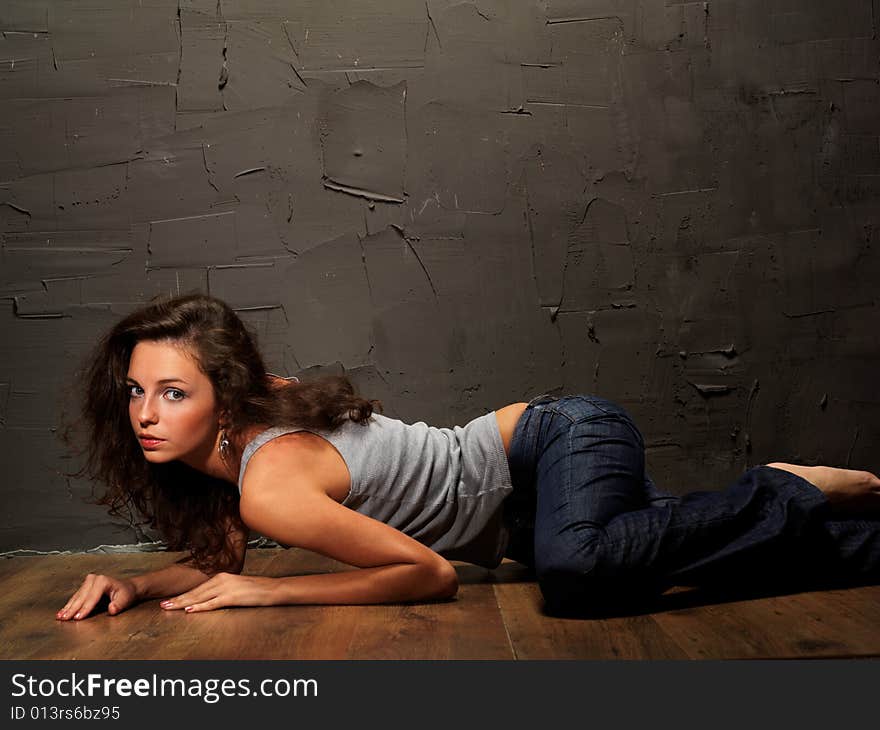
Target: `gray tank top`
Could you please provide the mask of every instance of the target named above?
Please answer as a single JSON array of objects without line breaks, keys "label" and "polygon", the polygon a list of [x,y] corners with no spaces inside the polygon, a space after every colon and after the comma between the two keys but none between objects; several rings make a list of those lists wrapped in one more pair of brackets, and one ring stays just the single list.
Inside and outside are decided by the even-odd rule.
[{"label": "gray tank top", "polygon": [[470,421],[467,425],[450,428],[430,426],[423,422],[409,424],[374,412],[365,425],[347,419],[334,432],[314,431],[298,427],[273,427],[256,436],[244,447],[238,481],[239,493],[247,464],[257,449],[274,438],[292,432],[307,430],[324,438],[334,445],[346,462],[351,478],[351,488],[342,505],[388,524],[424,544],[447,559],[465,561],[489,568],[497,567],[502,559],[510,536],[503,519],[502,502],[513,490],[508,463],[494,411]]}]

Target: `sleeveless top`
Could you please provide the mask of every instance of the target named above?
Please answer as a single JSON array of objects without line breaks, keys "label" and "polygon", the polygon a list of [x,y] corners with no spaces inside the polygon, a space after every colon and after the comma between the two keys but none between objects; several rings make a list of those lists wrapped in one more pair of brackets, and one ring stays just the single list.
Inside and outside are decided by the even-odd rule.
[{"label": "sleeveless top", "polygon": [[351,489],[342,504],[358,512],[386,523],[429,547],[447,559],[469,562],[488,568],[497,567],[503,558],[510,536],[503,518],[502,502],[513,490],[509,466],[496,417],[493,410],[461,426],[450,428],[430,426],[421,421],[411,424],[376,413],[364,425],[348,419],[332,432],[293,427],[273,427],[256,436],[243,449],[238,484],[239,494],[247,464],[257,449],[269,441],[282,435],[305,430],[323,437],[337,449],[347,465],[351,479]]}]

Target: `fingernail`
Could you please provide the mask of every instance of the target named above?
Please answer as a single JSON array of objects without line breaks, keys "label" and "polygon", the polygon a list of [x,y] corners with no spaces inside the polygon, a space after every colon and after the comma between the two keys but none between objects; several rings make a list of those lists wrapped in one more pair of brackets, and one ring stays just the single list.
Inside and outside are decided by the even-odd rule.
[{"label": "fingernail", "polygon": [[191,606],[186,606],[184,610],[188,612],[192,610],[193,607]]},{"label": "fingernail", "polygon": [[74,616],[75,619],[79,619],[81,614],[80,613],[76,613]]},{"label": "fingernail", "polygon": [[160,603],[160,606],[165,607],[169,607],[173,606],[173,605],[172,601],[168,600],[167,600]]}]

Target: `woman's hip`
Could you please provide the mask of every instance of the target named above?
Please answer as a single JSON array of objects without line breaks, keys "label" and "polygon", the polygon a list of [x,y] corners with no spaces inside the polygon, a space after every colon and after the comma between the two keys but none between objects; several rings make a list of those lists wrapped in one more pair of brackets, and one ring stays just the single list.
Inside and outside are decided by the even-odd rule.
[{"label": "woman's hip", "polygon": [[[556,396],[543,395],[532,399],[518,421],[511,440],[508,456],[513,492],[505,501],[505,521],[518,542],[529,544],[534,529],[539,488],[544,496],[544,504],[555,504],[561,514],[568,514],[572,507],[566,503],[574,497],[572,480],[581,481],[586,485],[607,472],[628,472],[634,475],[644,475],[644,442],[638,429],[625,409],[613,401],[591,394]],[[634,494],[632,486],[628,484],[626,492]],[[508,557],[519,558],[509,553]]]},{"label": "woman's hip", "polygon": [[566,417],[572,422],[588,418],[615,415],[631,419],[630,415],[622,406],[615,402],[595,394],[586,394],[582,393],[557,396],[546,394],[537,396],[528,402],[527,409],[550,412]]},{"label": "woman's hip", "polygon": [[530,400],[518,421],[511,440],[508,458],[515,489],[517,481],[526,482],[533,480],[538,461],[548,449],[564,447],[565,443],[571,441],[572,428],[580,424],[596,421],[612,422],[619,428],[619,424],[625,424],[624,432],[636,440],[640,447],[644,448],[643,437],[629,413],[619,404],[596,395],[588,394],[576,394],[561,396],[542,395]]}]

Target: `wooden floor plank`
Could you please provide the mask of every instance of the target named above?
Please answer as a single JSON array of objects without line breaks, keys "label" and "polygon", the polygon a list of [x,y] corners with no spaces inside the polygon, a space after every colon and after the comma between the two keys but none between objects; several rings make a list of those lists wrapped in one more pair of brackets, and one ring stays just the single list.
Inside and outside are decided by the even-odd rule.
[{"label": "wooden floor plank", "polygon": [[[828,656],[847,656],[880,657],[880,586],[859,587],[829,591],[818,591],[803,595],[803,601],[809,601],[814,633],[801,638],[802,644],[792,656],[802,656],[803,648],[810,648],[817,654],[822,647],[811,646],[818,641],[826,641],[830,644],[820,652]],[[845,647],[838,655],[834,654],[833,645],[842,643],[840,637],[845,637]],[[821,625],[826,627],[822,632],[817,629]]]},{"label": "wooden floor plank", "polygon": [[[103,612],[84,621],[56,621],[54,617],[89,572],[123,577],[156,570],[173,563],[182,553],[134,553],[18,557],[0,562],[0,659],[651,659],[808,658],[880,656],[880,586],[867,586],[745,599],[709,599],[686,589],[674,589],[651,614],[599,619],[556,618],[545,614],[541,594],[531,571],[507,559],[495,571],[455,562],[460,584],[455,600],[367,606],[288,606],[230,608],[195,614],[160,609],[158,599],[148,600],[114,617]],[[305,550],[253,549],[247,555],[244,573],[274,577],[354,569]]]},{"label": "wooden floor plank", "polygon": [[[727,659],[773,657],[778,658],[810,658],[876,655],[880,649],[880,622],[869,623],[857,612],[844,613],[847,601],[872,602],[864,593],[860,600],[855,594],[828,599],[821,598],[822,591],[795,594],[744,599],[655,613],[654,617],[659,626],[678,642],[691,658],[710,659]],[[849,590],[857,592],[864,589],[855,588]]]},{"label": "wooden floor plank", "polygon": [[516,658],[521,660],[536,659],[683,659],[687,657],[681,647],[661,630],[650,615],[601,619],[572,619],[547,616],[542,611],[543,599],[535,583],[495,584],[495,590]]},{"label": "wooden floor plank", "polygon": [[11,557],[0,560],[0,581],[11,579],[12,576],[28,567],[28,561],[23,557]]},{"label": "wooden floor plank", "polygon": [[[21,558],[31,562],[28,568],[16,574],[10,581],[14,586],[14,591],[4,591],[4,598],[14,592],[18,605],[7,607],[17,617],[14,632],[25,631],[26,642],[9,645],[7,637],[0,633],[0,645],[10,657],[33,659],[103,659],[111,655],[121,658],[159,658],[150,655],[148,638],[153,635],[155,647],[165,652],[168,641],[179,640],[176,636],[167,637],[159,628],[164,614],[154,600],[142,603],[116,616],[109,616],[105,611],[85,621],[56,621],[55,614],[68,600],[89,573],[104,573],[118,577],[126,577],[161,568],[171,564],[182,553],[128,553],[124,554],[87,554],[70,556]],[[7,606],[0,597],[0,615],[6,615]],[[36,636],[44,637],[44,641],[35,641]],[[5,621],[2,632],[8,629]]]},{"label": "wooden floor plank", "polygon": [[880,585],[854,587],[822,591],[815,594],[827,607],[829,612],[839,613],[846,616],[864,626],[872,628],[871,636],[876,637],[875,633],[880,622]]}]

